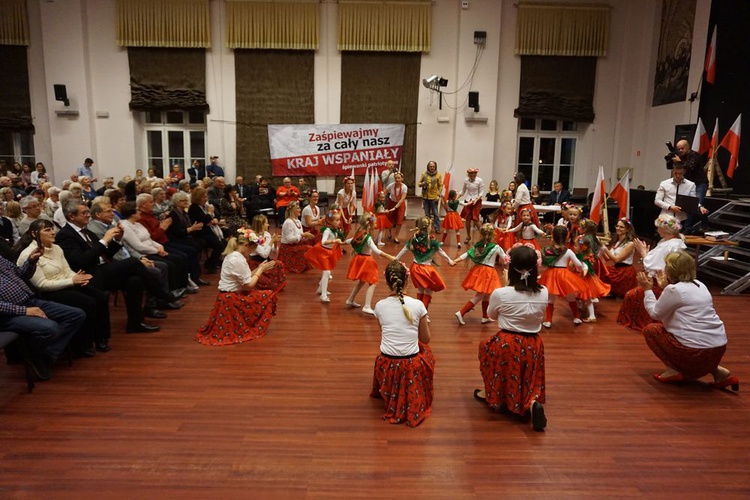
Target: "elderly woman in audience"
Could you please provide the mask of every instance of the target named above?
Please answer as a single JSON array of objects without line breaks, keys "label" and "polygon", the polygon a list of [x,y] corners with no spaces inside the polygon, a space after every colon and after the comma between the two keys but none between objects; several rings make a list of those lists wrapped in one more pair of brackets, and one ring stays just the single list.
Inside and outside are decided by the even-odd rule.
[{"label": "elderly woman in audience", "polygon": [[166,191],[162,188],[158,187],[152,189],[150,193],[153,201],[153,213],[156,218],[160,220],[164,219],[168,215],[172,208],[170,201],[167,198]]},{"label": "elderly woman in audience", "polygon": [[0,188],[0,200],[4,204],[9,201],[13,201],[17,198],[13,190],[9,185],[4,187]]},{"label": "elderly woman in audience", "polygon": [[70,342],[75,356],[88,357],[94,356],[93,346],[100,352],[108,352],[110,335],[109,293],[88,284],[92,276],[82,271],[74,272],[70,267],[60,247],[55,244],[55,226],[50,220],[38,219],[30,225],[29,230],[17,244],[16,249],[20,254],[17,261],[20,266],[40,245],[45,250],[37,263],[35,272],[31,278],[31,283],[37,288],[44,299],[79,308],[86,313],[86,321]]},{"label": "elderly woman in audience", "polygon": [[403,264],[395,260],[389,263],[385,271],[386,282],[391,292],[389,296],[376,304],[374,311],[381,328],[380,354],[375,361],[372,390],[370,396],[374,398],[382,398],[385,411],[383,418],[394,424],[405,423],[411,427],[416,427],[431,414],[431,406],[434,394],[433,383],[435,359],[428,345],[431,338],[427,309],[421,301],[406,295],[405,289],[408,285],[408,273]]},{"label": "elderly woman in audience", "polygon": [[13,225],[14,241],[18,241],[20,238],[20,233],[19,228],[23,215],[19,201],[8,201],[5,205],[4,215],[10,220]]},{"label": "elderly woman in audience", "polygon": [[195,339],[205,345],[217,346],[235,344],[260,338],[267,333],[272,316],[276,313],[277,292],[267,290],[260,290],[256,288],[262,274],[274,267],[275,261],[262,262],[254,271],[249,270],[248,259],[257,244],[258,236],[247,228],[240,228],[234,236],[230,238],[224,252],[225,258],[222,264],[219,292],[209,317],[205,324],[199,329]]},{"label": "elderly woman in audience", "polygon": [[635,252],[635,235],[633,225],[628,219],[622,218],[617,222],[615,236],[607,247],[600,247],[600,258],[608,267],[608,272],[602,274],[601,280],[611,285],[611,295],[624,297],[627,292],[637,287],[636,271],[633,265],[633,256]]},{"label": "elderly woman in audience", "polygon": [[214,215],[213,205],[208,204],[208,197],[206,189],[199,187],[195,187],[192,192],[191,197],[191,201],[188,211],[188,218],[195,223],[202,223],[203,227],[192,236],[202,241],[202,246],[212,251],[204,265],[208,273],[213,273],[217,272],[221,264],[221,255],[226,245],[218,220]]},{"label": "elderly woman in audience", "polygon": [[649,349],[667,366],[665,371],[653,375],[656,380],[663,383],[675,383],[690,379],[697,379],[711,373],[713,379],[712,388],[730,388],[735,391],[739,391],[739,379],[731,374],[729,370],[719,364],[726,350],[727,339],[725,329],[713,306],[712,297],[705,285],[696,279],[696,267],[694,258],[683,250],[666,255],[664,270],[657,271],[656,280],[663,290],[658,300],[653,291],[653,278],[645,272],[638,273],[638,282],[645,291],[645,308],[656,323],[649,324],[642,331]]},{"label": "elderly woman in audience", "polygon": [[503,409],[522,417],[530,414],[534,431],[543,431],[547,423],[543,405],[545,401],[545,369],[544,346],[540,334],[548,299],[548,290],[537,282],[537,255],[533,248],[520,245],[511,251],[508,273],[509,285],[493,291],[488,309],[489,318],[498,321],[500,331],[479,345],[480,370],[484,381],[484,389],[476,389],[473,396],[494,409]]},{"label": "elderly woman in audience", "polygon": [[92,187],[90,178],[87,176],[79,176],[79,182],[81,186],[81,195],[83,200],[87,203],[94,199],[97,195],[96,190]]},{"label": "elderly woman in audience", "polygon": [[22,236],[28,231],[31,224],[39,218],[51,220],[46,215],[42,213],[42,205],[36,196],[27,196],[22,199],[20,203],[21,208],[24,213],[24,216],[19,223],[18,228],[20,236]]},{"label": "elderly woman in audience", "polygon": [[219,201],[219,212],[226,225],[227,230],[232,234],[239,228],[245,226],[247,221],[242,216],[243,204],[234,185],[226,185],[223,190],[223,196]]},{"label": "elderly woman in audience", "polygon": [[[645,272],[651,276],[655,276],[657,272],[664,269],[666,256],[670,253],[686,249],[684,238],[680,233],[682,227],[680,223],[675,217],[667,215],[660,215],[655,221],[657,232],[661,239],[655,247],[649,250],[647,244],[638,238],[634,240],[635,254],[640,258]],[[644,306],[644,291],[643,287],[637,287],[626,293],[617,318],[618,323],[628,328],[640,331],[653,321]],[[661,289],[658,285],[653,289],[657,297],[661,293]]]}]

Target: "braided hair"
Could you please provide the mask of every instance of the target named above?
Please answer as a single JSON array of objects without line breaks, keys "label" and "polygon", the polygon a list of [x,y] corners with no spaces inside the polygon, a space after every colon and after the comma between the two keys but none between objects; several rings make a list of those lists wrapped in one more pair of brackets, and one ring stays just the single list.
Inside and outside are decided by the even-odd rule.
[{"label": "braided hair", "polygon": [[406,285],[407,271],[406,267],[400,262],[396,260],[392,260],[387,266],[385,272],[386,281],[389,287],[397,296],[407,319],[411,323],[413,323],[413,318],[410,311],[405,305],[403,292]]}]

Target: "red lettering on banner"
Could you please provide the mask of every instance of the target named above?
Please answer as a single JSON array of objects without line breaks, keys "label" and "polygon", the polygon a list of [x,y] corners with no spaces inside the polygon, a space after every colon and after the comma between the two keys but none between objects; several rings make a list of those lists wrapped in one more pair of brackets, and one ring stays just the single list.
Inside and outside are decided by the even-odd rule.
[{"label": "red lettering on banner", "polygon": [[328,176],[357,174],[359,170],[363,175],[365,169],[369,166],[384,167],[388,160],[401,161],[402,146],[392,146],[390,147],[369,149],[353,151],[336,152],[272,159],[271,163],[273,176]]}]

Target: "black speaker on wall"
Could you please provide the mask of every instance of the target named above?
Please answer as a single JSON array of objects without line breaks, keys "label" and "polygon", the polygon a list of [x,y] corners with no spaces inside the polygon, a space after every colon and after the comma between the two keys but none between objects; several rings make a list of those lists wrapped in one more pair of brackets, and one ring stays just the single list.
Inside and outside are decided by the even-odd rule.
[{"label": "black speaker on wall", "polygon": [[473,108],[475,112],[479,112],[479,93],[476,91],[470,91],[468,95],[468,107]]},{"label": "black speaker on wall", "polygon": [[67,96],[66,86],[63,84],[54,84],[53,87],[54,88],[55,100],[63,102],[66,107],[70,105],[70,102]]}]

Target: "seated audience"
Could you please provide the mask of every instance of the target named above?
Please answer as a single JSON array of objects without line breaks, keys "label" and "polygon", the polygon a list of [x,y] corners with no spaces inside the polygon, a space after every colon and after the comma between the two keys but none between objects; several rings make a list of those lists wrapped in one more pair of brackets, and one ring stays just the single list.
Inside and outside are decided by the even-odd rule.
[{"label": "seated audience", "polygon": [[667,366],[665,371],[653,375],[657,381],[665,383],[681,382],[687,379],[698,379],[708,374],[712,375],[714,381],[711,385],[716,388],[730,388],[735,391],[739,391],[739,379],[731,374],[729,370],[719,364],[726,350],[727,339],[725,329],[713,306],[712,297],[705,285],[696,279],[696,267],[694,258],[684,250],[667,254],[665,261],[665,268],[657,273],[656,278],[663,291],[658,301],[653,291],[653,278],[644,272],[638,273],[638,280],[645,293],[644,301],[646,310],[656,323],[649,324],[642,331],[649,349]]},{"label": "seated audience", "polygon": [[156,218],[160,220],[165,218],[171,210],[171,204],[169,200],[167,200],[167,192],[162,188],[159,187],[151,189],[151,194],[153,201],[153,213]]},{"label": "seated audience", "polygon": [[221,262],[221,255],[227,243],[223,240],[223,235],[219,226],[219,221],[214,213],[214,205],[208,203],[208,198],[207,191],[203,188],[199,187],[195,187],[192,192],[191,197],[191,203],[188,210],[188,216],[191,221],[202,223],[201,229],[195,232],[192,236],[201,241],[202,247],[210,249],[211,253],[208,258],[204,263],[204,267],[208,273],[214,273],[219,269]]},{"label": "seated audience", "polygon": [[276,191],[276,208],[279,225],[283,224],[286,219],[286,210],[290,203],[294,202],[298,202],[301,193],[297,187],[292,185],[291,178],[285,177],[282,182],[282,185]]},{"label": "seated audience", "polygon": [[24,216],[19,223],[18,228],[20,236],[22,236],[26,233],[33,222],[38,219],[43,219],[50,220],[46,214],[42,213],[42,205],[36,197],[32,196],[23,197],[20,203],[20,207],[24,213]]},{"label": "seated audience", "polygon": [[243,205],[235,186],[230,185],[226,185],[224,189],[224,195],[219,202],[219,211],[223,220],[225,221],[227,231],[231,234],[234,234],[238,228],[245,226],[247,222],[242,216]]},{"label": "seated audience", "polygon": [[431,414],[431,407],[434,393],[433,386],[435,359],[428,345],[431,338],[426,306],[420,301],[404,294],[407,283],[407,271],[403,264],[395,260],[390,262],[385,271],[386,282],[391,292],[389,297],[381,300],[375,305],[375,315],[381,327],[380,355],[376,356],[372,390],[370,396],[374,398],[382,398],[385,411],[383,418],[394,424],[405,423],[411,427],[416,427]]}]

